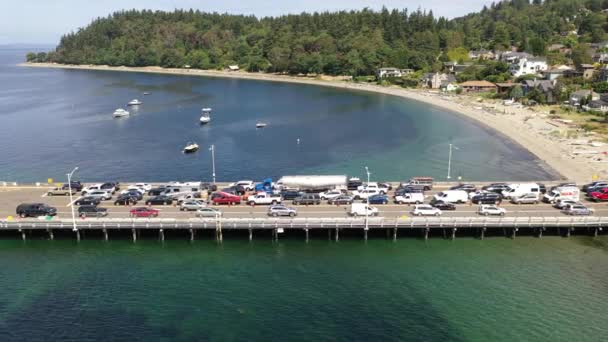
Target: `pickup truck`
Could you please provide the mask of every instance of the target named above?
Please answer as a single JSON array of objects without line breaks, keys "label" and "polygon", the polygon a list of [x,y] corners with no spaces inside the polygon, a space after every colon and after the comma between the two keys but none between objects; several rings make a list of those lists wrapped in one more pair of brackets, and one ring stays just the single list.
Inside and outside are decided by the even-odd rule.
[{"label": "pickup truck", "polygon": [[282,202],[282,199],[280,195],[277,195],[265,193],[257,193],[259,194],[252,195],[247,198],[247,204],[252,205],[266,205],[271,204],[273,205],[278,204]]},{"label": "pickup truck", "polygon": [[[47,196],[66,196],[70,195],[70,190],[68,189],[64,189],[63,187],[61,188],[55,188],[51,189],[47,192]],[[74,195],[78,192],[77,191],[76,189],[71,189],[72,195]]]}]

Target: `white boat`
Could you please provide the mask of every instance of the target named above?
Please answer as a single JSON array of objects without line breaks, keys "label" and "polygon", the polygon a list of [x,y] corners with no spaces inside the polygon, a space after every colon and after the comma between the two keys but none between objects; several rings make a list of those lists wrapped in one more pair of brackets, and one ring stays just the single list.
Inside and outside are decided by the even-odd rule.
[{"label": "white boat", "polygon": [[143,103],[137,99],[133,99],[132,101],[128,102],[128,106],[135,106],[140,105]]},{"label": "white boat", "polygon": [[144,92],[143,95],[150,95],[150,92]]},{"label": "white boat", "polygon": [[212,110],[211,108],[203,108],[202,111],[202,115],[200,118],[200,123],[202,124],[206,124],[210,122],[211,121],[210,114]]},{"label": "white boat", "polygon": [[256,128],[263,128],[267,126],[267,124],[263,122],[257,122],[256,124]]},{"label": "white boat", "polygon": [[130,115],[131,114],[127,111],[121,108],[118,109],[114,111],[116,112],[113,113],[113,117],[125,117]]},{"label": "white boat", "polygon": [[184,147],[183,152],[186,153],[191,153],[195,152],[199,149],[199,145],[197,143],[193,142],[190,142]]}]

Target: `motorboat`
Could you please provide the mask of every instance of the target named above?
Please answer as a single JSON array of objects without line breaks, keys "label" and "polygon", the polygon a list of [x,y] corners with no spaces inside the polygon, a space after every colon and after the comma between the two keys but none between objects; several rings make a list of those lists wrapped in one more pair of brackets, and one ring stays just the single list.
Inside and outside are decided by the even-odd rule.
[{"label": "motorboat", "polygon": [[150,95],[150,92],[144,92],[143,95]]},{"label": "motorboat", "polygon": [[210,108],[203,108],[202,111],[202,115],[200,118],[200,123],[204,125],[205,124],[209,123],[211,120],[210,116],[212,109]]},{"label": "motorboat", "polygon": [[141,101],[137,99],[133,99],[132,101],[128,102],[128,106],[137,106],[142,104],[142,102]]},{"label": "motorboat", "polygon": [[117,118],[120,117],[125,117],[130,115],[131,114],[127,111],[121,108],[118,109],[114,111],[116,112],[113,113],[113,117]]},{"label": "motorboat", "polygon": [[263,128],[267,126],[267,124],[263,122],[257,122],[256,124],[256,128]]},{"label": "motorboat", "polygon": [[199,148],[199,146],[197,143],[193,142],[190,142],[184,147],[183,152],[186,153],[192,153],[196,152]]}]

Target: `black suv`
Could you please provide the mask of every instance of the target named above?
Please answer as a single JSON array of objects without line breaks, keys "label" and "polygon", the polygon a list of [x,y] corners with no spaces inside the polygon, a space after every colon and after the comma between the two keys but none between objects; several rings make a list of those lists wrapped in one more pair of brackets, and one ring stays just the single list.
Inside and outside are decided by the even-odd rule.
[{"label": "black suv", "polygon": [[280,196],[285,200],[292,200],[303,195],[304,195],[304,193],[300,191],[292,190],[283,190],[285,191],[281,191]]},{"label": "black suv", "polygon": [[91,205],[87,205],[85,206],[80,206],[78,209],[78,215],[81,217],[103,217],[108,215],[107,209]]},{"label": "black suv", "polygon": [[356,178],[352,178],[348,180],[347,187],[348,190],[357,190],[358,187],[363,185],[362,181],[360,179]]},{"label": "black suv", "polygon": [[80,198],[74,202],[74,204],[79,206],[84,205],[99,205],[101,201],[101,198],[99,197],[82,197]]},{"label": "black suv", "polygon": [[146,205],[169,205],[173,204],[173,198],[170,197],[165,195],[161,195],[154,197],[150,198],[146,201]]},{"label": "black suv", "polygon": [[105,182],[107,183],[103,183],[100,188],[101,190],[105,190],[114,189],[114,191],[116,191],[120,190],[120,187],[118,182]]},{"label": "black suv", "polygon": [[501,201],[503,197],[499,194],[492,192],[488,192],[486,193],[481,193],[477,195],[473,196],[471,200],[473,204],[496,204],[496,203]]},{"label": "black suv", "polygon": [[161,186],[153,188],[152,189],[148,191],[148,195],[151,196],[158,196],[164,193],[166,189],[166,186]]},{"label": "black suv", "polygon": [[27,217],[48,216],[56,216],[57,212],[56,208],[48,206],[48,205],[40,203],[35,203],[31,204],[23,204],[19,205],[16,209],[16,214],[23,218]]},{"label": "black suv", "polygon": [[80,181],[72,181],[68,184],[63,184],[62,186],[62,190],[70,189],[70,188],[77,191],[77,192],[81,192],[83,187],[83,186]]},{"label": "black suv", "polygon": [[131,193],[125,193],[127,194],[122,194],[114,201],[114,205],[136,205],[139,200],[141,199],[140,196],[137,196]]},{"label": "black suv", "polygon": [[500,194],[505,190],[508,188],[508,184],[504,183],[495,183],[482,187],[482,191],[483,190]]},{"label": "black suv", "polygon": [[474,184],[460,184],[450,188],[450,190],[460,190],[468,192],[466,193],[474,192],[477,190]]},{"label": "black suv", "polygon": [[297,205],[317,205],[321,204],[321,199],[319,195],[317,194],[304,194],[300,196],[293,199],[292,204]]}]

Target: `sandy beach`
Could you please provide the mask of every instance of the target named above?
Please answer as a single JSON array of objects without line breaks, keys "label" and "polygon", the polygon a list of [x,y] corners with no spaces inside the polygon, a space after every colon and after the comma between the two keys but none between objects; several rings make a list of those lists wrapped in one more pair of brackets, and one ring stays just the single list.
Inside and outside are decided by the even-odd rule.
[{"label": "sandy beach", "polygon": [[[608,151],[608,146],[603,146],[596,137],[584,133],[578,129],[558,120],[551,119],[548,114],[523,107],[508,106],[499,101],[482,99],[469,95],[448,95],[435,91],[407,89],[396,87],[388,87],[371,84],[356,83],[336,78],[317,78],[257,73],[183,69],[169,69],[158,67],[116,67],[89,65],[64,65],[48,63],[24,63],[20,66],[49,68],[120,71],[212,77],[233,78],[306,84],[379,93],[396,96],[423,102],[470,118],[501,133],[500,136],[510,139],[519,144],[535,155],[545,164],[566,179],[581,183],[590,181],[594,178],[608,178],[608,157],[603,153]],[[566,138],[566,133],[577,132],[578,136]]]}]

